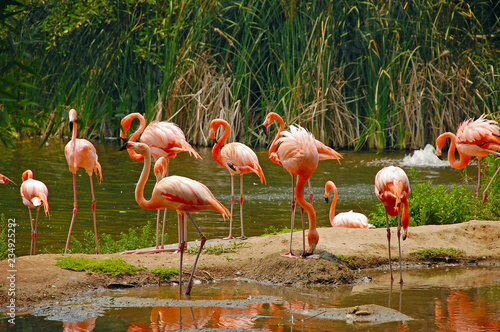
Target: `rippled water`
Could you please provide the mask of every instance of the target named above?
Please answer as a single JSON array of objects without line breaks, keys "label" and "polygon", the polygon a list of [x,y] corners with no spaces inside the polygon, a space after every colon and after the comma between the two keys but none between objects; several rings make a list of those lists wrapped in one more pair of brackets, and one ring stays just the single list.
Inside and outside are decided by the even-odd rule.
[{"label": "rippled water", "polygon": [[[0,147],[0,172],[20,184],[22,172],[27,169],[33,169],[35,179],[43,181],[48,186],[51,217],[40,216],[37,246],[37,252],[47,252],[55,253],[64,248],[73,210],[73,192],[72,175],[69,171],[64,154],[64,145],[68,142],[61,140],[51,140],[40,148],[40,141],[35,140],[16,143],[14,148]],[[338,212],[353,210],[367,214],[371,213],[378,202],[373,191],[374,176],[379,169],[388,165],[398,165],[409,171],[413,163],[408,152],[387,152],[383,153],[340,151],[344,157],[340,165],[335,161],[321,161],[312,181],[315,198],[314,205],[317,213],[318,227],[329,226],[328,215],[329,206],[323,200],[324,185],[327,180],[334,180],[339,191]],[[125,151],[119,153],[119,145],[114,140],[96,146],[103,172],[103,181],[99,185],[94,176],[94,186],[96,191],[98,231],[116,236],[132,227],[141,228],[148,220],[156,224],[156,211],[144,210],[137,205],[134,196],[135,185],[139,177],[143,164],[132,160]],[[254,174],[244,175],[244,207],[245,235],[250,236],[260,235],[271,226],[281,229],[290,224],[291,178],[285,170],[269,161],[266,150],[256,151],[267,180],[267,185],[260,184],[258,177]],[[218,199],[229,208],[230,204],[230,174],[213,160],[210,148],[199,148],[199,152],[203,159],[198,161],[187,154],[181,154],[170,162],[170,174],[190,177],[207,185]],[[0,186],[0,212],[7,218],[14,218],[18,224],[16,252],[18,256],[28,254],[30,242],[30,227],[28,210],[22,203],[18,187],[9,184]],[[93,230],[89,176],[82,169],[77,173],[78,211],[72,235],[81,240],[83,230]],[[418,181],[432,181],[437,184],[461,183],[461,173],[449,167],[435,167],[432,153],[423,155],[429,162],[416,167]],[[208,239],[227,236],[229,223],[222,220],[221,216],[214,212],[197,212],[193,216]],[[167,242],[177,242],[177,219],[174,211],[168,211],[166,233],[171,235]],[[240,235],[239,220],[239,205],[235,203],[235,236]],[[150,176],[144,195],[149,199],[154,183],[154,176]],[[191,241],[197,237],[197,232],[190,231],[189,236]],[[236,176],[236,199],[239,193],[239,182]],[[471,174],[475,177],[475,169],[470,169]]]}]

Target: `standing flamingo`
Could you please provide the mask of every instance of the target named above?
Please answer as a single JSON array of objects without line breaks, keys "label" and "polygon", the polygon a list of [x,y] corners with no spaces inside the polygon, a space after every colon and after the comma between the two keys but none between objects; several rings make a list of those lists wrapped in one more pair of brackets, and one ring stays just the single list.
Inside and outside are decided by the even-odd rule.
[{"label": "standing flamingo", "polygon": [[77,113],[75,109],[70,109],[69,116],[70,125],[72,125],[72,138],[65,147],[65,154],[69,169],[73,174],[74,200],[74,208],[65,249],[65,255],[67,252],[72,230],[78,207],[77,201],[76,178],[76,173],[79,168],[84,168],[88,175],[89,175],[92,195],[92,207],[96,247],[96,254],[99,254],[96,215],[96,202],[94,192],[93,181],[92,176],[94,171],[95,172],[100,184],[102,180],[102,171],[100,163],[98,161],[98,156],[94,145],[86,139],[77,139]]},{"label": "standing flamingo", "polygon": [[[182,233],[185,228],[182,224],[187,222],[188,216],[200,235],[201,239],[200,247],[195,260],[190,278],[186,287],[184,294],[189,295],[191,291],[193,277],[197,262],[202,249],[207,240],[189,213],[204,210],[212,210],[221,213],[224,218],[227,216],[231,218],[228,209],[214,197],[210,190],[203,184],[199,182],[185,177],[177,176],[169,176],[162,179],[155,184],[150,201],[144,198],[144,189],[148,179],[151,166],[151,160],[150,149],[147,144],[134,142],[128,142],[119,150],[128,149],[132,149],[136,152],[144,157],[144,166],[135,190],[135,197],[138,204],[145,209],[173,209],[177,211],[178,215],[179,228]],[[182,288],[182,265],[183,255],[186,239],[185,234],[182,234],[179,240],[181,244],[180,251],[180,266],[179,273],[180,277],[179,286],[179,294],[181,294]]]},{"label": "standing flamingo", "polygon": [[[306,257],[313,254],[319,240],[319,235],[316,229],[316,214],[313,205],[305,200],[303,191],[306,183],[310,178],[316,169],[319,161],[319,156],[313,135],[300,126],[291,125],[288,131],[282,131],[281,136],[277,141],[277,156],[281,164],[292,176],[292,184],[295,184],[295,177],[298,176],[297,182],[295,188],[295,195],[292,201],[292,209],[294,209],[294,202],[298,202],[301,207],[307,212],[309,221],[309,227],[308,238],[309,248],[306,253],[305,246],[304,224],[303,226],[303,246],[302,257]],[[288,253],[284,254],[285,257],[296,257],[292,251],[292,241],[294,225],[294,215],[292,214],[291,228],[290,249]]]},{"label": "standing flamingo", "polygon": [[[456,135],[450,132],[446,132],[440,135],[436,140],[436,155],[441,156],[441,150],[445,143],[447,138],[451,139],[450,146],[448,152],[448,159],[452,167],[456,169],[461,169],[467,166],[472,156],[477,157],[478,161],[478,176],[476,193],[476,197],[478,198],[481,185],[480,179],[481,169],[481,159],[491,153],[500,156],[500,128],[495,120],[487,120],[485,113],[476,120],[469,119],[461,123],[457,131]],[[487,191],[500,168],[498,168],[483,192],[483,201],[487,200]],[[456,162],[455,155],[455,147],[459,154],[460,160]]]},{"label": "standing flamingo", "polygon": [[335,215],[335,211],[336,205],[338,198],[338,193],[337,189],[335,185],[332,181],[327,181],[325,185],[325,189],[324,198],[328,204],[329,194],[333,189],[334,194],[334,198],[331,205],[329,215],[330,222],[333,227],[359,228],[372,229],[376,227],[371,224],[369,224],[368,219],[364,214],[352,211],[339,213],[340,214]]},{"label": "standing flamingo", "polygon": [[[41,206],[43,205],[45,214],[50,216],[49,211],[48,194],[48,190],[45,184],[38,180],[33,180],[33,172],[30,170],[26,170],[22,175],[23,182],[21,186],[20,191],[23,200],[23,204],[28,207],[29,211],[31,227],[31,238],[30,255],[36,255],[37,228],[38,224],[39,211]],[[35,226],[33,228],[33,224],[31,208],[35,208],[35,206],[37,210]]]},{"label": "standing flamingo", "polygon": [[[224,129],[222,135],[213,147],[212,151],[212,155],[215,161],[230,172],[231,176],[231,217],[233,213],[234,197],[234,176],[236,173],[240,174],[240,209],[241,231],[241,239],[245,239],[243,221],[243,203],[244,199],[243,190],[243,175],[252,172],[259,176],[261,183],[266,182],[265,177],[256,155],[248,146],[238,142],[229,143],[223,146],[224,143],[230,134],[230,126],[227,121],[220,119],[214,119],[210,125],[210,138],[215,140],[218,129],[221,125]],[[232,221],[231,219],[229,235],[224,239],[233,239],[232,230]]]},{"label": "standing flamingo", "polygon": [[405,172],[401,168],[393,166],[383,167],[376,175],[375,180],[375,194],[385,207],[387,230],[388,246],[391,277],[391,281],[394,281],[392,270],[392,266],[390,244],[391,233],[388,215],[393,216],[398,216],[398,223],[397,230],[399,250],[400,276],[400,283],[403,283],[401,259],[401,225],[403,229],[402,239],[406,240],[409,223],[409,204],[408,200],[410,193],[410,187],[408,178]]},{"label": "standing flamingo", "polygon": [[[134,119],[138,119],[140,123],[139,128],[132,135],[128,141],[135,142],[140,137],[141,142],[147,144],[150,148],[152,157],[156,161],[161,157],[165,158],[167,163],[165,176],[168,176],[168,167],[170,158],[175,158],[178,153],[186,152],[198,159],[202,158],[187,141],[183,132],[177,125],[171,122],[163,121],[152,121],[147,127],[145,117],[139,113],[131,113],[121,120],[122,131],[121,129],[121,139],[127,140],[127,133]],[[131,158],[137,161],[143,161],[144,157],[131,149],[127,149]],[[158,249],[158,235],[160,215],[160,210],[157,213],[157,235],[156,233],[157,242],[156,249]],[[165,209],[163,221],[163,230],[165,227],[165,223],[167,211]],[[164,233],[162,235],[162,244],[161,249],[165,248],[163,245]]]},{"label": "standing flamingo", "polygon": [[[284,122],[280,115],[274,112],[267,113],[267,115],[263,124],[267,130],[270,124],[275,121],[278,121],[279,125],[279,129],[269,149],[269,157],[272,162],[281,166],[283,166],[277,152],[276,152],[281,134],[284,130]],[[319,160],[336,159],[340,162],[341,155],[334,150],[328,147],[314,138],[314,144],[318,153]],[[291,232],[293,233],[293,228],[295,216],[296,203],[294,190],[295,184],[294,176],[291,173],[292,179],[292,185],[291,222],[292,228]],[[311,205],[313,201],[313,193],[310,179],[308,179],[309,193],[309,198]],[[304,220],[304,211],[301,206],[301,214],[303,229],[303,247],[305,247]],[[291,257],[295,257],[291,251],[284,256]]]},{"label": "standing flamingo", "polygon": [[9,178],[2,174],[0,174],[0,184],[6,184],[10,181],[11,182],[17,186],[17,184]]}]

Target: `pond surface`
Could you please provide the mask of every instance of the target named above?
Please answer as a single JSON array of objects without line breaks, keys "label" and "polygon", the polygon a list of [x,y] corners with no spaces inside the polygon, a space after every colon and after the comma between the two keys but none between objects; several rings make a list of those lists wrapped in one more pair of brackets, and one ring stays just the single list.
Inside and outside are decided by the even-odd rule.
[{"label": "pond surface", "polygon": [[[124,291],[108,291],[103,294],[96,294],[94,306],[85,299],[80,307],[95,308],[100,303],[97,297],[102,296],[108,299],[97,314],[72,321],[59,314],[77,304],[66,304],[53,311],[58,317],[44,317],[48,314],[26,315],[16,317],[16,331],[113,331],[169,331],[185,329],[204,331],[219,329],[267,331],[464,331],[498,331],[500,327],[500,267],[480,267],[449,266],[420,269],[405,269],[405,283],[402,287],[399,283],[390,284],[386,272],[376,270],[368,271],[373,280],[355,286],[321,287],[272,286],[242,281],[223,281],[198,287],[195,295],[178,299],[176,286],[149,287]],[[326,319],[326,313],[337,308],[361,306],[367,304],[374,304],[401,312],[409,318],[387,322],[355,322],[347,314],[339,320]],[[249,305],[238,305],[239,301],[251,301]],[[0,329],[5,321],[0,320]],[[151,300],[157,304],[151,305]]]},{"label": "pond surface", "polygon": [[[462,183],[463,172],[452,169],[447,162],[442,162],[431,152],[419,151],[419,155],[410,156],[408,152],[387,152],[383,153],[340,151],[344,157],[340,165],[333,160],[321,161],[312,179],[318,227],[329,227],[328,213],[329,205],[323,200],[324,184],[328,179],[335,182],[339,192],[337,213],[352,210],[369,215],[379,203],[373,191],[375,173],[381,168],[390,165],[402,166],[409,174],[411,166],[416,164],[417,181],[449,185]],[[43,181],[49,189],[50,219],[40,212],[37,246],[37,252],[57,253],[64,249],[73,209],[73,181],[64,156],[65,140],[50,140],[41,147],[39,139],[16,143],[14,148],[0,147],[0,172],[15,181],[19,186],[22,182],[21,175],[27,169],[34,171],[34,178]],[[96,193],[98,233],[110,234],[116,239],[130,228],[140,229],[149,221],[156,225],[156,211],[144,210],[136,202],[133,193],[144,163],[132,160],[125,151],[119,153],[119,144],[112,139],[103,144],[95,144],[103,172],[103,181],[99,185],[94,176],[94,185]],[[261,184],[255,174],[244,175],[244,206],[245,236],[258,236],[271,226],[281,229],[290,225],[291,177],[284,169],[270,161],[265,150],[256,151],[267,180],[267,185]],[[170,174],[186,176],[202,182],[209,187],[217,199],[230,208],[230,174],[213,160],[210,148],[198,148],[202,160],[192,158],[186,153],[178,155],[170,164]],[[16,256],[29,254],[30,240],[30,226],[28,210],[22,203],[18,187],[10,184],[0,186],[0,213],[15,220],[18,225],[16,232]],[[93,231],[90,184],[88,175],[81,168],[77,174],[78,211],[72,234],[81,241],[84,230]],[[211,212],[196,212],[193,216],[208,239],[228,236],[229,222],[224,222],[219,214]],[[174,211],[168,211],[166,232],[170,237],[165,241],[174,244],[177,240],[177,217]],[[234,206],[234,235],[239,237],[239,203]],[[152,172],[145,191],[145,197],[149,199],[154,183]],[[469,166],[469,174],[475,182],[476,166]],[[197,232],[189,231],[189,240],[197,239]],[[235,194],[239,194],[239,182],[236,176]]]}]

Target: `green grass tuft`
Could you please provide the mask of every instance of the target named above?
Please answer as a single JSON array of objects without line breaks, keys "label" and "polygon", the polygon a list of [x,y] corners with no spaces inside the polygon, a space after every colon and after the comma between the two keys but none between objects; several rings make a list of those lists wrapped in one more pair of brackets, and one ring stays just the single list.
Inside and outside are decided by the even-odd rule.
[{"label": "green grass tuft", "polygon": [[[225,253],[232,253],[237,251],[238,249],[247,247],[249,245],[248,244],[244,242],[240,242],[232,241],[231,245],[219,244],[221,245],[205,246],[202,251],[202,252],[206,254],[210,254],[219,255]],[[194,247],[192,247],[188,248],[186,252],[189,254],[196,254],[200,248],[197,246]]]},{"label": "green grass tuft", "polygon": [[[264,230],[264,234],[259,235],[262,236],[273,235],[282,234],[286,234],[291,232],[290,228],[286,227],[280,230],[272,225],[270,226]],[[294,228],[294,232],[302,231],[303,230],[299,229]]]},{"label": "green grass tuft", "polygon": [[410,255],[419,256],[424,259],[442,260],[444,259],[448,260],[449,259],[457,259],[465,254],[464,250],[460,250],[453,248],[427,248],[415,252],[411,252]]},{"label": "green grass tuft", "polygon": [[122,275],[133,275],[137,273],[137,271],[144,270],[144,268],[140,268],[125,262],[121,259],[112,258],[101,260],[97,260],[78,257],[63,257],[58,259],[56,265],[64,269],[76,271],[85,271],[90,274],[93,273],[100,273],[113,276]]},{"label": "green grass tuft", "polygon": [[151,272],[157,275],[160,279],[165,280],[169,280],[172,276],[179,275],[179,269],[170,267],[156,267],[152,269],[151,268]]}]

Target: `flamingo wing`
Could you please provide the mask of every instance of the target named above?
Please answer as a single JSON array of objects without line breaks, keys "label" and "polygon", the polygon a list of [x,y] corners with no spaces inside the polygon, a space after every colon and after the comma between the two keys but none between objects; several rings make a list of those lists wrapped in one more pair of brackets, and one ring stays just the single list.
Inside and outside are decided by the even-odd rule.
[{"label": "flamingo wing", "polygon": [[141,141],[150,147],[152,156],[156,159],[162,156],[167,158],[171,158],[175,157],[177,153],[184,152],[189,152],[190,155],[198,159],[202,158],[187,141],[184,134],[178,125],[170,122],[162,121],[163,122],[152,121],[145,129],[141,136]]},{"label": "flamingo wing", "polygon": [[261,181],[261,182],[266,181],[261,167],[258,160],[257,156],[253,150],[244,144],[236,142],[225,144],[220,153],[221,154],[224,165],[227,165],[227,169],[231,171],[231,169],[235,170],[237,173],[244,174],[252,172],[258,175]]},{"label": "flamingo wing", "polygon": [[401,168],[393,166],[388,166],[380,170],[377,174],[375,180],[375,194],[384,205],[388,214],[392,216],[397,215],[399,211],[397,207],[402,200],[407,200],[410,193],[410,184],[405,172]]},{"label": "flamingo wing", "polygon": [[335,227],[356,228],[360,228],[369,229],[376,228],[371,224],[369,224],[368,219],[365,215],[357,212],[350,211],[348,212],[343,212],[336,215],[332,222],[332,226]]},{"label": "flamingo wing", "polygon": [[48,190],[46,186],[43,182],[36,180],[32,179],[28,179],[22,183],[20,190],[21,195],[23,200],[23,204],[29,207],[41,207],[43,204],[45,213],[48,214],[49,212],[48,197]]},{"label": "flamingo wing", "polygon": [[[290,174],[295,175],[305,168],[310,167],[312,172],[316,169],[319,159],[319,155],[317,151],[314,138],[312,134],[308,132],[302,127],[291,125],[289,131],[283,131],[280,138],[278,140],[279,147],[277,153],[283,166]],[[300,163],[301,160],[308,160],[308,163]]]},{"label": "flamingo wing", "polygon": [[343,158],[340,154],[333,149],[327,146],[323,143],[318,140],[315,140],[315,144],[319,154],[319,160],[323,160],[336,159],[339,163],[340,165],[340,159]]}]

